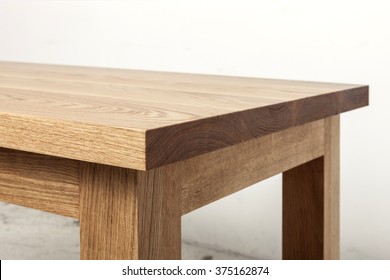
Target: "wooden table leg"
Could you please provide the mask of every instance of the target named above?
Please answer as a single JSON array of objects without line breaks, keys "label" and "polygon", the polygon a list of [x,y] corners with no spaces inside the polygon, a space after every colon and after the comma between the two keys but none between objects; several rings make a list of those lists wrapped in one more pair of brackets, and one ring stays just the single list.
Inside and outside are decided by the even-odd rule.
[{"label": "wooden table leg", "polygon": [[97,164],[80,162],[80,227],[81,259],[181,259],[181,191],[175,189],[177,184],[170,184],[168,174],[162,169],[156,169],[146,172]]},{"label": "wooden table leg", "polygon": [[324,150],[324,156],[311,161],[287,171],[283,173],[283,251],[282,255],[283,259],[339,259],[339,127],[339,116],[334,116],[325,120]]}]

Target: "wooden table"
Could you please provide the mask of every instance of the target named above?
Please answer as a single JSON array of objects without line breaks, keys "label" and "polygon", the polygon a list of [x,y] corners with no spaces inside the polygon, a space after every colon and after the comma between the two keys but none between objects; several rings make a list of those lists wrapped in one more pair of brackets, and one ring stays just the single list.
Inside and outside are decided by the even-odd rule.
[{"label": "wooden table", "polygon": [[283,172],[283,259],[339,259],[339,113],[368,105],[368,86],[204,75],[0,62],[0,200],[20,205],[80,219],[81,259],[181,259],[181,216],[269,177]]}]

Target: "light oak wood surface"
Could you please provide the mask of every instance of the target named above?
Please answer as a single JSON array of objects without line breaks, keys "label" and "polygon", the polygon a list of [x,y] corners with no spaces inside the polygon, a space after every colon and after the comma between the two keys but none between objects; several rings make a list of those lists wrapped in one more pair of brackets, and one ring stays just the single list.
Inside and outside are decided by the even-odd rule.
[{"label": "light oak wood surface", "polygon": [[324,119],[289,129],[242,143],[234,146],[219,150],[166,166],[172,174],[176,175],[175,180],[181,183],[182,189],[182,207],[183,215],[249,186],[301,164],[312,160],[323,155],[324,149]]},{"label": "light oak wood surface", "polygon": [[333,116],[325,120],[324,153],[324,252],[323,259],[340,259],[340,116]]},{"label": "light oak wood surface", "polygon": [[79,183],[78,172],[79,164],[77,161],[36,154],[0,148],[0,200],[7,202],[71,217],[79,218]]},{"label": "light oak wood surface", "polygon": [[6,149],[2,149],[0,155],[0,199],[25,206],[73,217],[80,217],[81,223],[81,259],[179,259],[181,254],[180,231],[180,217],[185,214],[276,174],[284,171],[283,217],[283,258],[288,259],[337,259],[339,242],[338,145],[339,116],[294,127],[230,147],[148,171],[138,171],[129,169],[70,160]]},{"label": "light oak wood surface", "polygon": [[171,184],[170,174],[161,168],[150,171],[139,171],[116,167],[90,163],[81,163],[80,168],[80,242],[82,259],[181,259],[181,194],[180,189],[176,189],[177,184]]},{"label": "light oak wood surface", "polygon": [[283,173],[283,251],[282,255],[283,259],[339,259],[340,244],[339,237],[339,204],[340,196],[339,183],[340,177],[339,172],[340,166],[339,162],[340,120],[339,116],[335,116],[325,119],[324,128],[324,155],[318,158],[293,168]]},{"label": "light oak wood surface", "polygon": [[230,146],[291,127],[310,122],[364,106],[368,104],[368,86],[235,77],[231,77],[85,67],[0,62],[0,146],[15,149],[73,159],[142,170],[147,170]]},{"label": "light oak wood surface", "polygon": [[131,70],[5,62],[0,63],[0,200],[80,219],[81,259],[181,259],[181,216],[283,171],[283,259],[339,259],[339,161],[340,113],[368,105],[368,86],[328,83]]},{"label": "light oak wood surface", "polygon": [[[294,127],[269,135],[175,163],[153,170],[163,170],[164,174],[169,174],[170,182],[169,186],[177,190],[181,190],[182,195],[181,204],[179,212],[183,215],[265,179],[296,166],[324,155],[324,120],[319,120],[305,125]],[[8,149],[0,149],[0,199],[17,204],[67,216],[79,218],[79,164],[86,167],[86,163],[77,161]],[[42,203],[47,199],[47,203]]]}]

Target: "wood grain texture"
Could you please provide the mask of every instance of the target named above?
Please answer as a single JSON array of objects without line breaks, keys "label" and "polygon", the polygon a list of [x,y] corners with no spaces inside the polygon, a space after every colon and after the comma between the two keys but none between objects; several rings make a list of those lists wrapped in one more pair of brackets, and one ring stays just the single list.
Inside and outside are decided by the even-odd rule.
[{"label": "wood grain texture", "polygon": [[340,259],[340,116],[334,116],[325,120],[325,142],[324,165],[325,176],[324,179],[324,227],[324,259]]},{"label": "wood grain texture", "polygon": [[81,163],[80,168],[80,229],[81,259],[181,259],[181,215],[180,190],[176,190],[169,182],[169,174],[165,173],[160,169],[145,172],[91,163]]},{"label": "wood grain texture", "polygon": [[282,131],[233,146],[166,166],[172,177],[176,174],[175,180],[179,182],[182,187],[182,213],[185,214],[256,183],[321,156],[324,154],[324,119]]},{"label": "wood grain texture", "polygon": [[282,247],[282,258],[286,260],[299,259],[315,260],[324,259],[324,158],[321,157],[314,160],[294,168],[288,171],[283,173],[283,206]]},{"label": "wood grain texture", "polygon": [[324,125],[324,155],[314,160],[294,168],[283,173],[283,259],[339,259],[339,115],[326,119]]},{"label": "wood grain texture", "polygon": [[0,114],[0,138],[1,146],[17,150],[21,150],[66,158],[92,162],[103,162],[110,165],[126,167],[131,161],[131,166],[135,169],[144,169],[145,165],[145,154],[141,147],[145,144],[145,139],[142,132],[132,131],[119,128],[115,128],[108,131],[99,126],[75,122],[70,124],[68,123],[50,119],[43,119],[37,120],[36,118],[16,115]]},{"label": "wood grain texture", "polygon": [[[139,206],[138,207],[139,214],[138,218],[139,226],[139,259],[181,259],[181,196],[180,181],[175,181],[168,168],[163,167],[148,171],[137,171],[137,177]],[[142,198],[142,205],[140,200]]]},{"label": "wood grain texture", "polygon": [[79,218],[79,204],[78,163],[77,161],[58,158],[18,151],[8,149],[0,148],[0,200],[7,202],[58,214],[75,218]]},{"label": "wood grain texture", "polygon": [[[248,78],[111,69],[0,62],[0,146],[51,155],[142,170],[147,170],[224,148],[275,132],[368,105],[368,86]],[[15,127],[12,134],[8,132]],[[12,120],[15,124],[8,124]]]},{"label": "wood grain texture", "polygon": [[[267,178],[318,157],[324,154],[324,120],[321,120],[292,128],[233,146],[169,165],[152,171],[164,170],[165,174],[169,174],[169,178],[163,178],[163,182],[169,180],[169,185],[182,190],[182,208],[181,213],[185,214]],[[73,207],[71,213],[61,212],[68,216],[78,217],[78,162],[54,157],[5,149],[1,149],[5,151],[2,158],[2,172],[1,177],[5,186],[9,167],[16,168],[20,171],[12,173],[15,182],[20,182],[26,174],[31,174],[34,169],[39,168],[40,172],[35,174],[35,184],[24,186],[23,190],[32,191],[47,191],[58,188],[64,183],[61,177],[50,175],[54,172],[65,175],[72,179],[71,184],[72,203]],[[19,203],[47,211],[62,211],[60,207],[48,206],[42,207],[28,197],[24,199],[24,194],[20,192]],[[67,190],[68,184],[65,180],[64,194],[57,193],[57,196],[68,195]],[[11,202],[8,198],[4,200]],[[1,198],[5,198],[4,194]]]},{"label": "wood grain texture", "polygon": [[[197,121],[193,121],[185,123],[180,126],[172,126],[148,130],[146,134],[146,167],[147,169],[189,158],[233,145],[277,132],[285,129],[328,117],[359,107],[357,104],[368,104],[367,93],[367,88],[363,87],[350,90],[346,92],[341,92],[284,102],[239,112],[223,116],[217,116]],[[175,139],[171,135],[176,135]]]}]

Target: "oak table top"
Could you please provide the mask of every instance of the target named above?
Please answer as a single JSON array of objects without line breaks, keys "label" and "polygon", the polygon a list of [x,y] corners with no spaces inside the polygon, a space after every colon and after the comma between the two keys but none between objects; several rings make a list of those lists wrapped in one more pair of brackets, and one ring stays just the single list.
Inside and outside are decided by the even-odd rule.
[{"label": "oak table top", "polygon": [[368,86],[311,82],[115,69],[0,62],[0,200],[53,213],[80,219],[80,259],[181,259],[181,216],[277,174],[283,173],[282,210],[282,259],[339,259],[339,171],[340,113],[368,105]]},{"label": "oak table top", "polygon": [[6,62],[0,62],[0,147],[8,148],[84,161],[142,170],[147,170],[230,146],[262,136],[368,105],[368,86],[342,84],[206,75],[115,69]]}]

